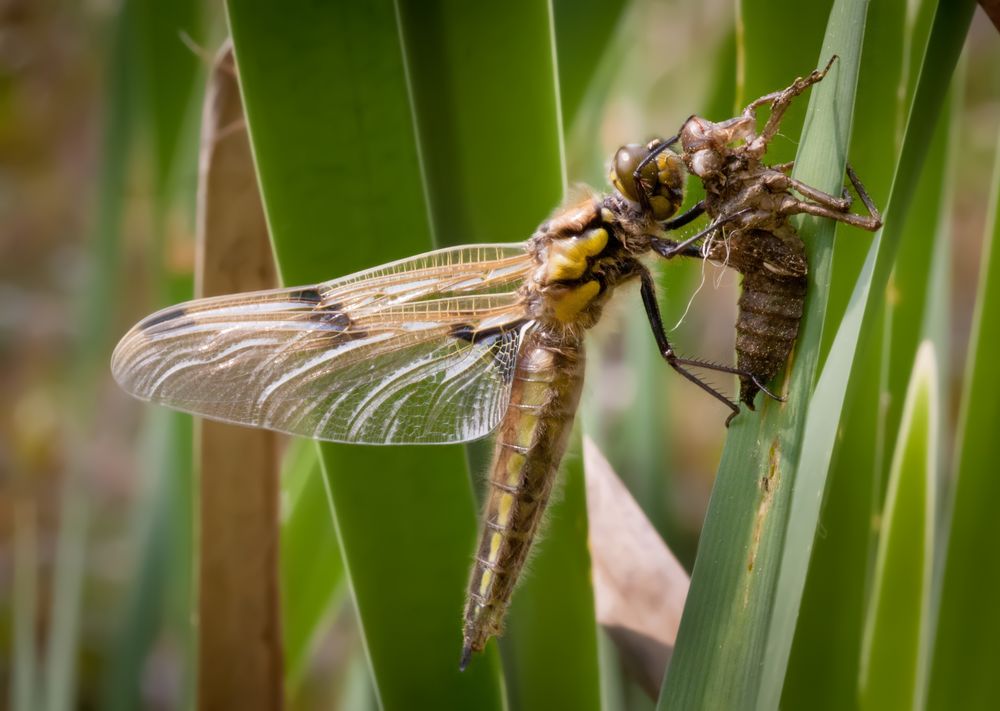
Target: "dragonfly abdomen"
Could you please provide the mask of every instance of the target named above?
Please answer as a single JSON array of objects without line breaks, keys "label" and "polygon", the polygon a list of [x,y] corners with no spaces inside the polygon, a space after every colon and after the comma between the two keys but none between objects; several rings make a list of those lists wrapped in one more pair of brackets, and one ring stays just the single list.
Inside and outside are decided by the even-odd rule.
[{"label": "dragonfly abdomen", "polygon": [[543,329],[526,335],[513,377],[510,405],[498,430],[489,479],[489,490],[483,518],[483,527],[470,582],[465,612],[463,668],[473,652],[481,651],[490,637],[499,634],[506,609],[540,523],[566,446],[581,391],[584,361],[581,341],[575,335],[557,336]]}]

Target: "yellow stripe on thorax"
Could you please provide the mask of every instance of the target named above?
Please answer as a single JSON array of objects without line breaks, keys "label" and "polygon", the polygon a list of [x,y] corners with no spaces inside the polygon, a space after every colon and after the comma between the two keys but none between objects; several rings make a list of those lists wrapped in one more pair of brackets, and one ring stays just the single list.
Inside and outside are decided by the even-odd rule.
[{"label": "yellow stripe on thorax", "polygon": [[587,307],[600,292],[600,283],[594,280],[567,289],[561,293],[551,295],[553,313],[556,319],[565,323],[573,321],[583,309]]},{"label": "yellow stripe on thorax", "polygon": [[558,281],[570,281],[581,278],[586,271],[588,258],[596,256],[602,252],[608,243],[608,232],[602,228],[596,228],[577,236],[565,238],[555,239],[549,244],[545,266],[544,279],[545,283],[550,283]]}]

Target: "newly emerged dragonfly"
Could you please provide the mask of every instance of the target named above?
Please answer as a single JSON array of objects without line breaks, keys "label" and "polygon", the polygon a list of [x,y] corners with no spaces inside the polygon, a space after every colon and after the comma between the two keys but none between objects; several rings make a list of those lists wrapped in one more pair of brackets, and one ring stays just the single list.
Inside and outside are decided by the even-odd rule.
[{"label": "newly emerged dragonfly", "polygon": [[662,224],[676,212],[682,200],[685,171],[679,156],[668,150],[643,163],[659,142],[620,148],[611,171],[615,190],[606,196],[589,195],[558,210],[526,243],[459,246],[428,253],[316,285],[196,300],[159,311],[140,322],[125,335],[113,354],[112,371],[119,384],[133,395],[208,418],[338,442],[373,444],[434,444],[472,441],[496,430],[495,451],[488,476],[490,489],[466,605],[462,667],[500,630],[506,607],[540,522],[575,415],[584,373],[583,333],[595,323],[616,286],[637,279],[659,351],[673,368],[735,410],[737,406],[689,371],[691,365],[745,375],[731,368],[676,357],[662,327],[651,274],[639,260],[661,238]]}]

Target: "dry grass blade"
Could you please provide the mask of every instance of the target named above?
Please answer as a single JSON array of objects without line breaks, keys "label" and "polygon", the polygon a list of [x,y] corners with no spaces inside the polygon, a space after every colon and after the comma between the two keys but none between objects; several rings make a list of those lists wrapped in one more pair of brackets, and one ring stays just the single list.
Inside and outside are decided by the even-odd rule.
[{"label": "dry grass blade", "polygon": [[[200,508],[199,653],[198,694],[200,709],[280,709],[283,702],[283,667],[278,590],[278,434],[206,421],[200,423]],[[203,109],[197,220],[197,295],[207,296],[272,287],[277,281],[248,138],[246,134],[231,45],[227,42],[218,55],[211,75]]]},{"label": "dry grass blade", "polygon": [[586,481],[590,552],[592,561],[597,619],[614,641],[642,687],[655,699],[674,645],[689,585],[689,576],[668,548],[593,441],[584,437],[584,465]]}]

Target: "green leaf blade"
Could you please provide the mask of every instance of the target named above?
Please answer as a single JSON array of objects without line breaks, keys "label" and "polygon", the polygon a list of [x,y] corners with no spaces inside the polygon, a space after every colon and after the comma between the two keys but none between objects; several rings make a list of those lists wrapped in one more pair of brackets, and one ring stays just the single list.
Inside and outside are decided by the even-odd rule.
[{"label": "green leaf blade", "polygon": [[[972,3],[967,3],[956,10],[954,6],[939,10],[931,36],[900,159],[897,167],[884,227],[873,244],[813,394],[802,432],[800,453],[796,468],[799,473],[790,509],[787,540],[775,602],[776,624],[784,628],[781,637],[792,634],[798,613],[828,471],[835,447],[846,396],[855,394],[849,387],[855,367],[865,367],[866,344],[859,345],[859,339],[869,339],[898,244],[904,222],[938,117],[944,104],[944,96],[971,17]],[[787,663],[788,649],[783,645],[765,657],[765,673],[769,678],[768,687],[776,694],[768,700],[776,706]]]},{"label": "green leaf blade", "polygon": [[[433,232],[438,244],[526,240],[560,201],[565,187],[562,129],[550,3],[534,0],[498,10],[492,7],[454,1],[417,2],[402,0],[398,5],[414,117]],[[512,708],[544,708],[556,703],[573,708],[595,708],[599,702],[597,637],[586,535],[586,511],[581,468],[568,465],[562,473],[564,495],[553,497],[545,527],[520,586],[515,590],[507,622],[508,629],[501,641],[509,701]],[[472,460],[487,461],[479,444],[470,447]],[[473,469],[473,478],[485,478],[486,472]],[[572,451],[565,458],[573,462],[580,456]],[[559,658],[558,671],[548,661]]]},{"label": "green leaf blade", "polygon": [[1000,417],[1000,372],[996,367],[1000,346],[1000,264],[1000,152],[996,152],[991,205],[983,251],[976,311],[973,321],[955,451],[953,500],[948,518],[950,527],[944,560],[927,705],[928,709],[987,708],[998,693],[995,660],[1000,636],[1000,612],[995,602],[1000,583],[1000,567],[988,549],[1000,534],[1000,523],[996,514],[996,502],[1000,497],[1000,479],[996,475],[996,423]]},{"label": "green leaf blade", "polygon": [[[660,707],[771,708],[778,704],[795,624],[774,627],[774,616],[782,607],[774,598],[786,537],[786,522],[807,398],[793,395],[786,404],[763,403],[759,415],[738,418],[731,429],[713,493],[677,643],[660,700]],[[796,177],[825,191],[836,192],[840,183],[850,134],[853,101],[866,9],[866,2],[836,2],[831,12],[823,47],[812,61],[822,67],[834,53],[840,57],[825,80],[812,88],[796,165]],[[818,362],[833,224],[805,220],[799,231],[808,244],[813,284],[794,359],[789,393],[809,393]],[[766,89],[772,91],[790,83],[787,76]],[[808,559],[795,562],[804,578]],[[768,657],[780,653],[776,668]]]},{"label": "green leaf blade", "polygon": [[[942,207],[943,188],[952,179],[941,169],[949,152],[947,121],[941,121],[930,148],[930,157],[914,205],[924,212],[920,219],[912,217],[900,254],[908,253],[907,267],[901,274],[898,261],[893,296],[889,301],[891,332],[883,331],[886,311],[878,312],[870,330],[885,336],[871,345],[866,367],[859,370],[850,386],[856,394],[850,416],[840,423],[839,446],[829,477],[819,524],[824,535],[816,536],[782,700],[784,707],[844,709],[856,705],[865,600],[868,590],[874,539],[873,520],[883,498],[873,481],[877,471],[889,468],[882,463],[883,441],[894,441],[908,376],[922,331],[921,318],[930,304],[947,303],[947,291],[927,287],[928,268],[947,268],[941,247],[948,241],[936,218]],[[885,98],[903,94],[902,47],[912,33],[905,20],[906,3],[882,3],[870,5],[858,92],[859,119],[855,122],[850,159],[878,206],[885,204],[899,150],[897,137],[902,107]],[[834,244],[834,256],[827,324],[839,324],[872,236],[840,225]],[[896,426],[885,426],[887,396],[896,414]],[[890,377],[897,385],[888,396],[883,389]],[[824,351],[836,330],[825,328]]]},{"label": "green leaf blade", "polygon": [[430,239],[404,74],[392,3],[382,0],[367,8],[341,6],[318,9],[300,1],[269,11],[262,3],[229,3],[228,10],[245,111],[276,257],[286,283],[318,282],[429,248]]},{"label": "green leaf blade", "polygon": [[415,124],[433,231],[437,245],[525,241],[545,216],[559,203],[564,187],[561,124],[548,3],[532,0],[500,12],[489,6],[442,0],[429,2],[399,1],[398,6]]},{"label": "green leaf blade", "polygon": [[[246,113],[268,221],[283,281],[289,285],[316,282],[423,251],[432,246],[394,6],[389,2],[359,5],[295,3],[278,6],[232,2],[228,8]],[[388,708],[436,705],[463,708],[500,708],[502,691],[495,651],[463,674],[458,671],[461,609],[475,527],[475,511],[461,447],[379,448],[321,444],[320,451],[338,538],[380,704]]]},{"label": "green leaf blade", "polygon": [[280,547],[282,624],[285,658],[286,688],[294,689],[300,681],[316,636],[323,628],[323,622],[345,585],[343,565],[326,495],[317,448],[305,440],[295,440],[289,446],[282,473],[282,491],[283,509]]},{"label": "green leaf blade", "polygon": [[866,623],[860,684],[861,709],[918,708],[923,695],[927,636],[929,631],[930,587],[934,556],[934,523],[936,494],[939,402],[936,361],[932,344],[925,341],[918,352],[909,385],[892,463],[877,555],[874,585]]}]

